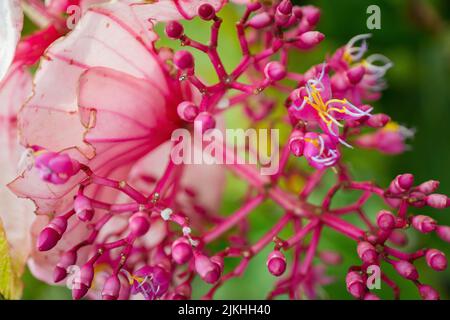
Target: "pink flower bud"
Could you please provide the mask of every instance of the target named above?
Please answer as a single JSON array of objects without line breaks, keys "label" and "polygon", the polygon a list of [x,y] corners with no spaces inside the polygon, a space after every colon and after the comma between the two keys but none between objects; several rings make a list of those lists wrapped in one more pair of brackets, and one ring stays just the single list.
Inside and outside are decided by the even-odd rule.
[{"label": "pink flower bud", "polygon": [[342,263],[342,257],[339,253],[331,251],[323,251],[319,253],[320,258],[325,264],[332,265],[338,265]]},{"label": "pink flower bud", "polygon": [[317,31],[310,31],[303,33],[298,39],[298,40],[295,44],[298,48],[303,49],[311,49],[320,43],[325,37],[323,34]]},{"label": "pink flower bud", "polygon": [[436,221],[430,217],[429,216],[421,215],[417,215],[412,218],[412,226],[417,230],[423,233],[428,233],[434,231],[436,228]]},{"label": "pink flower bud", "polygon": [[394,260],[393,265],[398,274],[405,278],[409,280],[413,280],[413,281],[417,280],[419,276],[417,271],[415,267],[412,263],[402,260],[398,260],[400,261],[395,261]]},{"label": "pink flower bud", "polygon": [[426,285],[420,284],[419,286],[418,284],[419,293],[423,300],[439,300],[440,298],[439,294],[435,289],[428,285]]},{"label": "pink flower bud", "polygon": [[148,216],[145,212],[137,212],[130,218],[129,223],[130,233],[134,235],[136,237],[140,237],[146,234],[150,228],[150,222]]},{"label": "pink flower bud", "polygon": [[186,238],[182,237],[174,241],[172,245],[172,257],[174,261],[178,264],[183,264],[187,262],[191,259],[192,255],[192,248],[189,242]]},{"label": "pink flower bud", "polygon": [[305,142],[303,138],[303,134],[301,133],[300,133],[297,135],[292,137],[289,142],[289,146],[291,153],[295,155],[297,157],[301,157],[303,154],[304,149],[305,145]]},{"label": "pink flower bud", "polygon": [[376,295],[372,293],[368,292],[370,293],[366,293],[364,297],[364,300],[380,300],[380,298]]},{"label": "pink flower bud", "polygon": [[346,74],[348,79],[351,84],[355,85],[359,83],[362,79],[365,73],[365,68],[362,66],[357,66],[348,70]]},{"label": "pink flower bud", "polygon": [[267,267],[270,273],[275,276],[279,277],[280,276],[285,272],[286,268],[286,258],[280,251],[276,250],[270,253],[267,260]]},{"label": "pink flower bud", "polygon": [[368,242],[364,241],[358,243],[357,250],[358,255],[364,263],[371,264],[375,263],[377,261],[378,255],[374,246]]},{"label": "pink flower bud", "polygon": [[428,249],[426,253],[426,261],[429,267],[436,271],[442,271],[446,269],[447,267],[447,261],[446,257],[444,253],[436,249]]},{"label": "pink flower bud", "polygon": [[385,114],[381,113],[379,114],[377,114],[370,116],[366,123],[369,126],[373,128],[381,128],[383,127],[391,120],[390,117]]},{"label": "pink flower bud", "polygon": [[294,6],[292,10],[293,15],[298,19],[302,19],[303,15],[303,13],[302,8],[298,6]]},{"label": "pink flower bud", "polygon": [[412,174],[401,174],[403,175],[398,175],[391,183],[389,189],[389,191],[393,194],[399,194],[404,192],[410,189],[412,186],[414,182],[414,178]]},{"label": "pink flower bud", "polygon": [[426,204],[426,195],[423,193],[418,191],[414,191],[410,193],[409,198],[411,202],[411,205],[415,207],[420,208],[424,207]]},{"label": "pink flower bud", "polygon": [[358,299],[360,299],[365,296],[366,288],[363,279],[359,272],[353,271],[352,271],[347,274],[346,279],[346,283],[347,291],[354,297]]},{"label": "pink flower bud", "polygon": [[390,236],[389,235],[389,240],[396,245],[401,247],[407,245],[408,241],[408,239],[407,235],[403,232],[399,230],[393,230]]},{"label": "pink flower bud", "polygon": [[252,11],[256,11],[258,10],[262,7],[261,3],[257,2],[259,1],[255,1],[253,2],[248,2],[247,5],[248,10]]},{"label": "pink flower bud", "polygon": [[449,198],[445,195],[439,194],[431,194],[426,197],[426,204],[430,206],[437,209],[443,209],[449,206],[450,204]]},{"label": "pink flower bud", "polygon": [[304,19],[305,17],[307,21],[310,26],[314,26],[319,22],[321,14],[319,9],[317,7],[313,6],[303,6],[302,8],[302,12]]},{"label": "pink flower bud", "polygon": [[36,157],[35,162],[35,166],[39,173],[41,179],[47,182],[58,185],[66,183],[70,178],[78,173],[80,169],[80,165],[78,161],[72,159],[66,154],[62,154],[51,152],[46,152]]},{"label": "pink flower bud", "polygon": [[86,197],[82,195],[77,195],[74,201],[74,209],[77,216],[79,220],[84,221],[84,222],[92,220],[92,218],[94,214],[94,210],[92,206],[91,201]]},{"label": "pink flower bud", "polygon": [[265,66],[264,71],[266,78],[267,78],[273,81],[279,81],[283,79],[286,75],[286,69],[284,65],[279,62],[275,61],[271,61],[273,62],[270,62]]},{"label": "pink flower bud", "polygon": [[205,3],[200,6],[198,10],[198,14],[200,17],[201,18],[206,21],[211,20],[215,17],[216,13],[214,8],[211,4]]},{"label": "pink flower bud", "polygon": [[440,182],[435,180],[429,180],[419,185],[417,188],[419,191],[425,194],[429,194],[434,192],[439,188]]},{"label": "pink flower bud", "polygon": [[443,240],[449,243],[450,243],[450,226],[437,226],[436,229],[436,234]]},{"label": "pink flower bud", "polygon": [[212,284],[218,281],[220,277],[221,273],[221,268],[219,264],[213,262],[206,256],[201,254],[197,254],[194,261],[195,263],[195,269],[196,271],[205,282]]},{"label": "pink flower bud", "polygon": [[184,28],[182,24],[177,21],[172,21],[167,23],[165,29],[166,35],[170,38],[174,39],[178,39],[182,36],[184,32]]},{"label": "pink flower bud", "polygon": [[191,53],[187,51],[183,50],[182,50],[175,52],[173,59],[174,63],[180,70],[184,70],[193,68],[194,66],[194,59]]},{"label": "pink flower bud", "polygon": [[67,219],[62,216],[61,217],[57,217],[52,220],[41,232],[38,238],[38,251],[47,251],[53,248],[61,238],[63,234],[67,228]]},{"label": "pink flower bud", "polygon": [[292,12],[293,6],[291,1],[289,0],[282,0],[278,6],[277,5],[277,10],[281,13],[285,15],[290,15]]},{"label": "pink flower bud", "polygon": [[216,122],[214,118],[210,113],[206,112],[201,112],[195,119],[195,128],[197,129],[202,133],[203,133],[207,131],[216,127]]},{"label": "pink flower bud", "polygon": [[121,285],[120,281],[117,275],[111,275],[106,281],[103,288],[102,293],[102,298],[105,300],[117,300],[119,296]]},{"label": "pink flower bud", "polygon": [[376,221],[379,228],[386,231],[394,229],[396,224],[396,220],[394,215],[390,212],[385,210],[381,210],[377,215],[377,217]]},{"label": "pink flower bud", "polygon": [[70,266],[75,265],[77,258],[77,256],[76,251],[67,251],[62,255],[57,264],[54,271],[54,282],[58,282],[64,279],[67,275],[67,268]]},{"label": "pink flower bud", "polygon": [[185,102],[180,103],[177,108],[177,112],[180,118],[185,121],[189,122],[193,122],[199,113],[199,110],[197,106],[191,102],[187,101],[183,101]]},{"label": "pink flower bud", "polygon": [[272,23],[272,19],[270,15],[266,12],[262,12],[264,13],[260,13],[251,18],[247,23],[247,25],[255,29],[260,29],[264,28],[268,26]]},{"label": "pink flower bud", "polygon": [[92,282],[94,275],[94,269],[92,264],[88,263],[89,264],[85,264],[81,269],[80,272],[75,279],[72,290],[72,296],[74,300],[78,300],[85,296],[92,284]]}]

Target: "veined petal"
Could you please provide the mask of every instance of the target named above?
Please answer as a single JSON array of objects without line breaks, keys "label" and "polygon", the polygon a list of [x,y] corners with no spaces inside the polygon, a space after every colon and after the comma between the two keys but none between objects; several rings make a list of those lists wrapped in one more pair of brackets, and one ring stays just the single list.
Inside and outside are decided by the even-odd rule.
[{"label": "veined petal", "polygon": [[0,3],[0,74],[0,81],[5,76],[14,58],[15,51],[20,37],[23,25],[23,15],[19,0],[2,0]]},{"label": "veined petal", "polygon": [[184,19],[191,19],[197,15],[198,8],[203,4],[207,3],[213,6],[217,12],[225,4],[226,0],[163,0],[155,3],[145,4],[139,4],[133,5],[133,9],[140,18],[144,21],[151,20],[162,21],[166,21]]}]

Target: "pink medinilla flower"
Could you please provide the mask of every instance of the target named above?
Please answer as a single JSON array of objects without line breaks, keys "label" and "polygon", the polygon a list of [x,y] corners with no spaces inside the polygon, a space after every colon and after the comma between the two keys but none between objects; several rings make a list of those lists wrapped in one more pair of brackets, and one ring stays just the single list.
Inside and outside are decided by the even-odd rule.
[{"label": "pink medinilla flower", "polygon": [[385,127],[378,130],[374,133],[370,133],[365,135],[360,136],[356,141],[356,143],[359,147],[371,149],[375,149],[387,154],[398,154],[402,153],[407,150],[406,139],[410,138],[414,136],[414,131],[401,126],[394,122],[389,122]]},{"label": "pink medinilla flower", "polygon": [[[406,281],[412,281],[423,299],[435,299],[439,296],[431,286],[424,284],[417,261],[422,258],[432,270],[441,271],[447,266],[445,255],[437,249],[424,248],[407,252],[391,247],[392,243],[401,247],[408,241],[403,229],[434,234],[449,242],[449,228],[440,224],[438,217],[410,213],[410,207],[444,209],[450,205],[449,197],[436,192],[439,184],[434,180],[416,184],[413,174],[400,174],[385,189],[370,181],[354,181],[341,149],[347,146],[375,147],[383,151],[404,151],[404,141],[397,136],[381,136],[393,128],[388,115],[374,113],[366,101],[380,98],[384,74],[390,66],[389,61],[377,55],[362,59],[367,49],[366,36],[354,38],[324,63],[312,66],[306,73],[298,73],[290,67],[289,56],[292,51],[312,50],[325,39],[315,28],[320,18],[320,10],[312,6],[296,6],[289,0],[261,4],[253,1],[237,1],[245,7],[236,27],[241,59],[233,69],[225,64],[219,51],[222,1],[164,1],[145,3],[125,1],[89,6],[74,31],[48,47],[35,78],[34,94],[18,115],[21,143],[27,150],[28,160],[20,175],[8,187],[19,196],[34,201],[37,215],[32,226],[33,248],[28,265],[35,276],[47,282],[66,283],[72,290],[73,298],[118,299],[190,299],[193,293],[193,280],[198,278],[210,286],[203,299],[212,299],[218,290],[231,279],[242,275],[254,257],[267,248],[270,253],[263,268],[279,279],[267,298],[286,295],[293,299],[322,297],[321,286],[332,282],[325,269],[341,262],[341,254],[321,249],[329,228],[354,242],[352,253],[360,262],[347,268],[345,285],[349,294],[357,299],[374,300],[379,298],[366,287],[370,267],[380,266],[382,280],[399,296],[398,285],[383,272],[384,265],[389,265]],[[209,158],[228,160],[224,166],[176,164],[171,153],[184,141],[168,141],[176,129],[187,129],[189,133],[216,133],[225,127],[220,115],[239,106],[252,125],[276,129],[277,125],[292,126],[289,138],[274,152],[280,154],[279,165],[269,177],[264,174],[262,160],[249,164],[240,163],[242,155],[254,153],[253,146],[236,149],[226,141]],[[248,185],[247,192],[239,199],[236,211],[225,216],[218,213],[224,181],[224,167]],[[265,201],[272,201],[283,213],[271,216],[272,226],[256,239],[249,237],[249,216]],[[204,43],[191,38],[181,20],[195,18],[211,28],[209,42]],[[208,57],[217,78],[213,83],[206,82],[192,49]],[[182,51],[159,46],[155,25],[165,23],[164,36],[183,45]],[[379,198],[384,204],[373,221],[365,209],[370,197]],[[335,195],[347,191],[358,195],[354,203],[335,202]],[[275,89],[283,96],[282,100],[266,95],[266,89]],[[220,239],[226,242],[226,248],[217,250],[213,243]],[[280,118],[278,105],[283,101],[288,110]],[[235,267],[226,268],[230,257],[240,260]],[[51,3],[52,11],[61,12],[61,3]],[[290,156],[305,157],[308,169],[297,159]],[[367,129],[370,145],[361,143]],[[41,56],[42,44],[32,60]],[[359,221],[345,218],[354,214]],[[335,174],[325,174],[331,166]],[[202,143],[196,151],[205,151]],[[382,139],[392,141],[389,147]]]}]

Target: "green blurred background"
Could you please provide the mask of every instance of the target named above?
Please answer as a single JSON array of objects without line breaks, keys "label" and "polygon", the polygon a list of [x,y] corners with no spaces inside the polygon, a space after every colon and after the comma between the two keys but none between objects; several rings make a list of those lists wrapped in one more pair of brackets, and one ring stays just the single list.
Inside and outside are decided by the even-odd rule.
[{"label": "green blurred background", "polygon": [[[440,192],[450,194],[450,171],[447,167],[450,163],[449,132],[450,108],[450,29],[448,24],[450,12],[450,0],[313,0],[296,2],[302,4],[314,4],[322,8],[322,18],[318,29],[326,35],[326,39],[317,50],[306,54],[300,53],[293,58],[292,65],[301,72],[313,64],[322,62],[325,56],[346,43],[349,39],[358,34],[372,32],[374,37],[369,41],[370,53],[381,53],[387,56],[396,64],[388,73],[387,78],[389,86],[381,100],[375,104],[376,110],[387,113],[400,124],[416,129],[416,137],[408,143],[412,149],[399,157],[383,156],[371,151],[357,150],[346,154],[352,172],[357,179],[370,179],[385,187],[397,173],[412,172],[419,182],[433,178],[441,180]],[[232,280],[219,290],[216,297],[224,299],[263,299],[273,286],[274,278],[268,274],[264,263],[269,250],[265,250],[253,259],[247,271],[242,278]],[[319,248],[335,250],[343,254],[345,260],[341,266],[328,268],[327,273],[336,278],[335,283],[324,287],[320,292],[321,297],[327,299],[351,299],[350,295],[346,292],[344,279],[348,266],[358,263],[354,242],[347,240],[333,231],[325,231]],[[220,52],[225,58],[225,64],[231,68],[239,61],[238,45],[234,31],[234,23],[239,18],[236,8],[227,6],[220,15],[227,20],[221,33]],[[25,276],[24,299],[70,299],[70,291],[65,288],[49,286],[35,279],[28,271]],[[254,241],[272,226],[277,216],[281,214],[280,210],[268,202],[250,216],[251,230],[250,239]],[[423,283],[433,284],[441,293],[443,299],[450,298],[450,270],[439,273],[430,270],[421,260],[418,265]],[[221,212],[228,215],[236,208],[246,185],[230,176]],[[432,247],[440,249],[450,256],[449,247],[434,235],[422,236],[412,232],[407,250],[413,251],[422,247]],[[396,276],[391,267],[385,265],[381,268],[400,284],[403,299],[419,299],[416,287]],[[366,23],[367,17],[366,8],[374,3],[381,8],[382,30],[367,30]],[[196,39],[207,39],[208,30],[195,20],[185,24],[188,34]],[[425,209],[421,213],[431,215],[441,224],[450,224],[450,212]],[[373,216],[382,206],[382,202],[370,201],[366,210]],[[204,72],[206,78],[211,74],[206,60],[199,56],[197,64]],[[392,293],[383,282],[381,291],[376,290],[375,294],[391,300]],[[242,118],[237,111],[228,116],[228,126],[240,126],[236,119]],[[208,288],[197,280],[194,298],[199,298]],[[338,202],[350,202],[355,195],[340,195]],[[236,263],[231,260],[227,260],[228,269]],[[218,243],[216,248],[223,248],[224,243]]]}]

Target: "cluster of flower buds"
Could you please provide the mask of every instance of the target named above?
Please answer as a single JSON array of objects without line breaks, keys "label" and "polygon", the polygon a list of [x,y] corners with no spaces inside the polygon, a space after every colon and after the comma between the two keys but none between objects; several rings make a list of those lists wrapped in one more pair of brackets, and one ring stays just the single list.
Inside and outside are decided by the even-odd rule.
[{"label": "cluster of flower buds", "polygon": [[[52,274],[54,283],[68,279],[72,265],[80,266],[71,283],[73,298],[128,299],[138,294],[147,299],[188,299],[192,297],[192,282],[197,276],[212,287],[203,298],[210,299],[229,279],[243,275],[253,257],[266,248],[272,250],[266,261],[267,271],[278,279],[268,298],[286,295],[293,299],[320,297],[320,287],[335,280],[326,275],[326,268],[345,262],[339,252],[318,249],[325,228],[331,229],[354,241],[361,264],[350,267],[344,281],[348,291],[354,298],[372,300],[379,297],[367,287],[370,267],[381,267],[381,280],[391,287],[397,299],[400,293],[398,286],[383,270],[390,265],[402,277],[415,284],[422,299],[436,299],[440,296],[433,287],[422,283],[414,261],[423,258],[431,269],[442,272],[447,266],[445,254],[437,249],[424,248],[409,254],[393,247],[406,244],[405,229],[412,228],[422,233],[435,233],[446,242],[450,242],[450,228],[425,215],[413,215],[408,209],[426,207],[444,209],[450,206],[448,196],[435,193],[440,183],[433,180],[415,186],[413,174],[398,175],[385,190],[374,183],[353,181],[342,155],[342,148],[373,148],[385,153],[400,153],[406,149],[405,141],[413,132],[392,122],[389,116],[376,112],[368,103],[381,98],[381,92],[385,87],[384,76],[392,64],[386,57],[377,54],[366,57],[368,35],[356,36],[324,61],[322,56],[305,74],[294,70],[289,63],[289,53],[315,49],[326,37],[316,29],[322,12],[316,7],[294,5],[290,0],[272,1],[237,1],[245,8],[236,26],[242,60],[231,70],[227,69],[218,50],[222,21],[220,10],[225,1],[163,1],[134,5],[128,0],[90,7],[75,30],[49,48],[36,77],[35,95],[25,104],[18,116],[25,146],[33,150],[33,164],[8,186],[19,196],[32,199],[43,216],[34,227],[40,228],[33,263],[56,260]],[[291,131],[289,137],[280,147],[280,169],[270,177],[262,175],[256,166],[231,163],[219,168],[190,166],[174,163],[165,147],[174,129],[196,130],[199,124],[202,132],[217,127],[223,112],[239,106],[252,124],[275,126],[281,110],[285,116],[279,121]],[[248,191],[236,212],[225,216],[217,214],[225,170],[229,170],[248,184]],[[256,242],[250,244],[248,216],[266,200],[275,203],[283,213]],[[181,21],[196,16],[210,29],[209,43],[191,39]],[[211,84],[204,81],[194,58],[193,49],[209,58],[218,81]],[[154,45],[158,37],[152,26],[163,22],[167,38],[181,42],[183,50],[174,50]],[[342,190],[359,194],[357,201],[343,206],[332,205],[335,195]],[[367,213],[365,206],[370,197],[378,197],[387,204],[374,218]],[[228,242],[226,249],[214,251],[210,244],[220,238]],[[224,274],[224,267],[228,258],[240,258],[238,265]],[[321,188],[327,188],[321,203],[309,196]],[[284,95],[281,101],[265,93],[267,88],[274,88]],[[329,168],[333,169],[335,181],[331,186],[324,177]],[[89,49],[92,55],[79,55],[78,47]],[[359,223],[346,221],[345,215],[355,215]],[[41,267],[33,272],[48,282],[47,275],[40,274]],[[282,239],[286,229],[294,230],[289,238]],[[56,84],[64,99],[54,94]],[[93,58],[97,51],[103,55],[100,59]],[[297,158],[306,158],[306,166]],[[67,134],[61,127],[71,127]],[[61,73],[68,79],[61,82]]]}]

